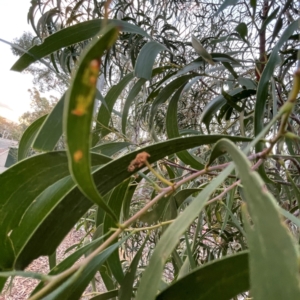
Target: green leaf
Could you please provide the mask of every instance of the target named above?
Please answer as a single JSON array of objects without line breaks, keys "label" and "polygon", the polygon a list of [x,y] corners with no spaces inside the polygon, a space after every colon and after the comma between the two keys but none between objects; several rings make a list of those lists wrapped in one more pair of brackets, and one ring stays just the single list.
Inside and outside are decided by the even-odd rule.
[{"label": "green leaf", "polygon": [[52,151],[55,147],[59,139],[62,135],[63,127],[62,122],[63,118],[64,102],[65,94],[64,94],[53,109],[51,113],[47,117],[45,121],[39,130],[36,136],[32,147],[37,150],[42,151]]},{"label": "green leaf", "polygon": [[[48,275],[55,275],[60,273],[71,267],[74,263],[75,264],[78,259],[84,255],[90,250],[95,248],[96,247],[100,246],[103,241],[103,237],[99,237],[99,238],[80,248],[73,253],[57,265],[50,271]],[[39,283],[38,285],[31,294],[32,295],[36,293],[38,291],[43,287],[43,283]]]},{"label": "green leaf", "polygon": [[92,298],[89,300],[107,300],[118,296],[119,290],[112,290],[107,292],[106,292]]},{"label": "green leaf", "polygon": [[237,4],[239,0],[224,0],[224,1],[218,9],[216,13],[214,14],[215,16],[218,15],[218,14],[229,6],[233,6]]},{"label": "green leaf", "polygon": [[201,189],[197,189],[196,188],[192,189],[184,189],[177,192],[174,196],[174,199],[175,197],[177,207],[180,207],[188,197],[195,193],[197,193],[201,191]]},{"label": "green leaf", "polygon": [[212,65],[215,65],[215,62],[213,61],[211,56],[207,51],[202,45],[200,41],[193,35],[192,36],[192,45],[195,50],[196,50],[197,54],[198,54],[207,62]]},{"label": "green leaf", "polygon": [[109,259],[113,252],[114,253],[130,236],[129,234],[122,239],[118,242],[111,246],[106,249],[101,253],[93,259],[90,262],[84,269],[83,273],[81,274],[80,275],[79,280],[75,282],[72,288],[72,292],[67,299],[69,300],[80,299],[86,287],[95,274],[99,269],[100,266],[108,259]]},{"label": "green leaf", "polygon": [[238,65],[239,66],[241,66],[241,64],[236,60],[229,55],[224,53],[211,53],[211,55],[214,60],[222,62],[226,62]]},{"label": "green leaf", "polygon": [[151,41],[144,45],[141,50],[138,56],[135,66],[135,70],[134,72],[136,77],[141,78],[145,78],[143,79],[149,80],[151,79],[152,71],[156,56],[162,51],[166,50],[169,51],[165,46],[157,42],[153,41]]},{"label": "green leaf", "polygon": [[[194,200],[176,219],[167,229],[157,244],[152,256],[141,280],[139,288],[138,288],[136,300],[151,300],[155,299],[165,263],[171,253],[176,246],[180,238],[187,228],[199,214],[204,207],[208,198],[211,194],[225,179],[233,170],[233,164],[225,169],[222,173],[211,181]],[[150,281],[152,285],[148,285]]]},{"label": "green leaf", "polygon": [[8,279],[4,277],[0,277],[0,293],[1,293],[4,287],[7,280]]},{"label": "green leaf", "polygon": [[235,29],[235,31],[237,31],[241,37],[243,41],[247,42],[247,38],[248,32],[247,26],[246,24],[242,22],[243,23],[241,23],[238,25],[237,26]]},{"label": "green leaf", "polygon": [[127,236],[118,242],[109,247],[92,259],[85,267],[80,269],[66,281],[50,294],[43,298],[45,300],[58,300],[62,299],[69,300],[75,300],[80,299],[86,287],[94,276],[95,274],[101,266],[118,247],[131,235],[127,235]]},{"label": "green leaf", "polygon": [[[288,26],[277,43],[275,47],[274,47],[266,65],[260,79],[257,90],[257,97],[258,101],[256,101],[255,106],[255,114],[254,131],[256,136],[261,130],[264,126],[263,122],[265,109],[265,105],[268,97],[269,82],[274,72],[277,63],[279,50],[281,47],[288,39],[298,27],[298,19]],[[262,145],[258,143],[257,152],[261,151]]]},{"label": "green leaf", "polygon": [[142,86],[145,84],[146,80],[146,79],[141,78],[143,79],[138,80],[135,84],[131,89],[125,101],[122,114],[122,131],[125,136],[126,133],[126,126],[128,118],[129,109],[135,98],[141,90]]},{"label": "green leaf", "polygon": [[[179,239],[185,230],[199,214],[203,208],[209,196],[225,179],[233,170],[233,165],[230,165],[224,170],[205,187],[202,191],[187,208],[168,228],[157,245],[154,251],[147,268],[143,275],[136,299],[139,300],[153,300],[157,292],[160,279],[166,261],[178,242]],[[276,120],[275,118],[274,121],[267,125],[257,137],[245,148],[245,152],[248,152],[269,130]],[[151,281],[151,286],[147,283]]]},{"label": "green leaf", "polygon": [[291,221],[299,228],[300,228],[300,219],[299,219],[292,214],[285,210],[279,207],[279,210],[282,215]]},{"label": "green leaf", "polygon": [[[269,82],[273,74],[278,61],[279,55],[279,50],[281,47],[288,39],[298,27],[298,19],[288,26],[275,46],[261,75],[257,90],[257,94],[256,98],[259,100],[255,102],[254,125],[254,132],[255,136],[259,134],[264,127],[264,123],[265,107],[268,96],[269,86]],[[268,178],[265,172],[263,165],[259,169],[260,173],[263,177],[266,182],[273,183]],[[256,146],[256,152],[261,152],[264,146],[263,143],[258,143]]]},{"label": "green leaf", "polygon": [[[0,185],[6,187],[1,191],[0,204],[3,208],[0,212],[0,218],[2,222],[0,229],[0,245],[1,249],[0,268],[12,268],[15,258],[10,239],[7,234],[17,227],[27,209],[29,217],[36,207],[34,206],[29,211],[28,208],[41,192],[50,187],[44,192],[54,196],[49,198],[49,202],[53,201],[53,205],[49,214],[45,206],[45,215],[41,212],[42,224],[35,217],[32,221],[37,220],[37,226],[32,234],[23,230],[23,226],[19,228],[20,232],[19,236],[30,234],[31,236],[26,245],[18,257],[18,265],[23,267],[40,255],[51,255],[56,248],[72,227],[93,203],[86,198],[76,187],[66,194],[58,189],[54,185],[52,191],[50,186],[59,180],[69,175],[67,158],[64,152],[51,152],[35,156],[15,165],[0,175]],[[201,135],[190,137],[178,138],[148,146],[128,154],[109,163],[110,158],[94,154],[92,163],[95,165],[108,164],[92,172],[100,194],[105,195],[113,188],[132,175],[127,169],[131,161],[135,158],[137,154],[143,151],[150,153],[149,163],[151,163],[179,151],[217,142],[223,135]],[[227,136],[234,141],[251,141],[251,139],[241,137]],[[43,202],[36,201],[37,211],[43,207]],[[62,198],[56,198],[62,193]],[[52,240],[50,245],[47,241]],[[45,199],[49,197],[44,195]]]},{"label": "green leaf", "polygon": [[236,80],[238,78],[238,74],[234,71],[234,68],[229,64],[231,63],[226,62],[222,62],[223,65],[232,75]]},{"label": "green leaf", "polygon": [[[21,56],[16,63],[12,66],[11,70],[20,72],[27,68],[31,64],[40,59],[52,53],[61,49],[91,38],[95,36],[99,31],[103,23],[103,19],[97,19],[93,20],[87,21],[65,28],[53,34],[46,38],[42,44],[34,46],[27,51],[30,53],[26,53]],[[139,27],[129,23],[119,20],[110,20],[107,22],[118,27],[120,31],[129,32],[139,34],[148,38],[151,38],[144,30]]]},{"label": "green leaf", "polygon": [[[220,96],[217,96],[208,103],[204,108],[200,118],[200,122],[203,122],[206,126],[208,128],[213,117],[216,113],[218,111],[224,106],[227,102],[224,96],[222,95],[218,95]],[[227,94],[233,97],[235,97],[236,101],[246,98],[254,94],[255,94],[256,90],[245,90],[241,88],[237,88],[227,92]]]},{"label": "green leaf", "polygon": [[114,142],[112,143],[104,143],[96,146],[91,149],[91,151],[105,155],[110,156],[114,155],[115,153],[133,144],[129,143],[130,142]]},{"label": "green leaf", "polygon": [[44,122],[47,116],[47,115],[41,117],[32,123],[26,130],[23,134],[19,144],[18,151],[18,159],[19,161],[27,157],[33,142],[40,128]]},{"label": "green leaf", "polygon": [[142,244],[139,249],[131,263],[129,268],[121,284],[118,296],[119,296],[119,300],[131,300],[132,298],[133,289],[135,278],[136,271],[145,246],[147,241],[148,241],[148,237],[147,237]]},{"label": "green leaf", "polygon": [[[29,206],[33,209],[32,205],[41,193],[53,184],[70,174],[68,168],[68,162],[66,152],[50,152],[43,154],[34,156],[18,163],[8,169],[0,175],[0,185],[4,187],[1,192],[0,205],[2,208],[0,212],[1,225],[0,230],[0,247],[2,250],[0,258],[0,268],[7,269],[12,268],[15,257],[18,253],[15,252],[12,237],[14,234],[14,230],[20,231],[20,240],[29,237],[31,233],[25,230],[29,228],[18,227],[26,212],[30,213]],[[92,157],[92,165],[100,165],[109,162],[110,158],[100,155],[94,154]],[[38,220],[39,214],[31,216],[31,220],[27,225],[29,226]],[[33,248],[32,255],[43,247],[35,245]],[[42,244],[40,239],[37,244]],[[53,250],[46,255],[52,254]],[[47,248],[52,248],[48,244]],[[46,209],[46,215],[49,213]],[[61,229],[63,233],[65,229]],[[54,193],[55,189],[51,191]],[[44,215],[41,213],[41,217]]]},{"label": "green leaf", "polygon": [[110,207],[104,202],[97,190],[91,174],[90,157],[91,138],[90,137],[94,106],[96,86],[100,65],[100,58],[104,53],[108,49],[114,44],[118,36],[118,30],[114,27],[108,26],[98,34],[102,37],[94,39],[91,43],[89,47],[81,57],[78,69],[74,76],[70,87],[66,96],[64,132],[68,141],[67,146],[67,151],[70,162],[69,167],[73,178],[83,193],[92,201],[101,207],[105,211],[116,221],[116,218]]},{"label": "green leaf", "polygon": [[165,197],[159,201],[156,206],[152,208],[153,209],[149,211],[141,216],[139,220],[140,220],[140,222],[146,223],[150,225],[151,224],[153,224],[159,221],[163,215],[164,212],[170,200],[170,198],[169,197]]},{"label": "green leaf", "polygon": [[264,183],[257,173],[252,171],[250,163],[245,155],[231,142],[225,139],[221,139],[215,146],[212,152],[212,156],[214,151],[227,150],[232,157],[234,161],[243,185],[243,193],[247,202],[249,209],[253,226],[250,225],[245,208],[243,215],[247,236],[248,243],[250,251],[249,262],[251,289],[251,295],[256,299],[281,299],[285,297],[288,299],[299,299],[300,295],[298,267],[297,263],[298,259],[298,253],[293,240],[287,229],[282,223],[275,199],[266,189]]},{"label": "green leaf", "polygon": [[[110,196],[108,201],[108,205],[112,210],[116,216],[119,224],[121,222],[120,218],[123,201],[126,195],[127,190],[130,182],[130,178],[129,178],[116,187],[115,187]],[[124,275],[118,251],[114,251],[111,255],[107,262],[112,273],[116,280],[120,283],[124,280]],[[116,227],[116,225],[112,219],[106,214],[104,217],[103,226],[103,233],[105,234],[111,230],[109,229]]]},{"label": "green leaf", "polygon": [[121,79],[119,83],[110,89],[105,97],[105,100],[107,104],[107,108],[103,105],[100,107],[97,118],[96,130],[100,130],[101,132],[101,138],[105,137],[107,134],[111,132],[108,127],[109,127],[109,122],[111,118],[111,113],[116,102],[119,96],[125,88],[129,82],[133,79],[133,73],[129,73]]},{"label": "green leaf", "polygon": [[170,286],[159,294],[156,298],[156,300],[179,300],[183,299],[196,300],[228,300],[241,293],[250,289],[249,280],[248,257],[248,252],[243,252],[208,263],[196,269]]},{"label": "green leaf", "polygon": [[[178,102],[181,96],[183,90],[185,86],[185,84],[178,89],[170,101],[169,105],[168,106],[166,118],[166,129],[168,137],[169,138],[173,138],[178,137],[180,136],[178,127],[177,116],[177,110]],[[201,169],[205,166],[199,161],[197,157],[192,155],[187,151],[185,151],[187,150],[176,153],[176,154],[181,161],[195,169]]]},{"label": "green leaf", "polygon": [[195,74],[190,74],[192,75],[188,75],[182,76],[174,80],[162,89],[154,101],[151,107],[150,117],[149,126],[151,128],[153,128],[153,120],[159,106],[160,105],[167,101],[168,99],[175,91],[177,89],[182,85],[186,83],[192,78],[196,76]]},{"label": "green leaf", "polygon": [[261,28],[260,30],[261,32],[264,31],[270,22],[275,19],[278,12],[280,8],[280,6],[276,8],[267,18],[263,23]]}]

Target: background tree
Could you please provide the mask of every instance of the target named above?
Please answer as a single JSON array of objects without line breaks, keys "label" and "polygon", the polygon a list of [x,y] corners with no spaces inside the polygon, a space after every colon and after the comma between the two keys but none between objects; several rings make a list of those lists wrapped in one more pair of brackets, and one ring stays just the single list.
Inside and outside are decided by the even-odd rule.
[{"label": "background tree", "polygon": [[23,132],[19,126],[20,125],[16,123],[6,119],[6,118],[0,116],[0,137],[7,139],[15,140],[17,141],[20,139]]},{"label": "background tree", "polygon": [[[79,299],[98,270],[109,292],[104,295],[97,295],[91,299],[118,297],[122,299],[233,299],[252,297],[256,299],[299,299],[299,219],[299,136],[298,97],[300,78],[297,62],[298,32],[298,11],[293,1],[165,1],[117,1],[101,2],[83,0],[79,1],[32,1],[28,17],[41,44],[33,46],[11,68],[20,72],[42,58],[62,80],[71,75],[70,85],[48,117],[34,122],[23,135],[19,150],[20,163],[0,175],[0,181],[5,188],[1,204],[6,204],[0,215],[3,220],[0,232],[0,247],[5,253],[0,259],[1,270],[23,270],[35,257],[48,254],[51,269],[50,276],[13,272],[1,273],[3,277],[18,274],[36,277],[47,284],[38,286],[30,299]],[[55,250],[66,234],[83,217],[88,233],[93,233],[88,245],[79,245],[75,253],[55,267]],[[66,140],[66,152],[52,151],[63,133]],[[43,154],[26,158],[31,146]],[[119,254],[123,248],[129,262],[123,262]],[[73,264],[84,253],[87,257],[78,265]]]},{"label": "background tree", "polygon": [[51,95],[49,100],[45,97],[41,96],[39,91],[35,88],[31,89],[27,90],[30,94],[31,100],[30,105],[31,111],[26,111],[28,112],[23,113],[19,119],[19,121],[24,130],[37,119],[51,112],[51,111],[57,102],[59,100]]}]

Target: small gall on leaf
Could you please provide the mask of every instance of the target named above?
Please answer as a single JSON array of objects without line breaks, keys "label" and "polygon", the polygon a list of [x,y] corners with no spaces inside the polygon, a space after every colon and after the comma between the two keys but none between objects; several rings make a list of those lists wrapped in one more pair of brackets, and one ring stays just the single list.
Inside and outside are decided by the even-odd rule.
[{"label": "small gall on leaf", "polygon": [[77,108],[73,110],[72,109],[71,114],[78,116],[81,116],[85,114],[85,111],[81,109]]},{"label": "small gall on leaf", "polygon": [[136,168],[139,168],[143,166],[147,161],[147,160],[150,156],[150,154],[144,151],[138,154],[137,154],[135,159],[131,161],[130,165],[128,166],[128,170],[129,172],[133,172]]},{"label": "small gall on leaf", "polygon": [[98,60],[96,59],[95,59],[91,61],[89,66],[91,70],[96,71],[98,71],[100,67],[100,64]]},{"label": "small gall on leaf", "polygon": [[73,154],[73,158],[76,163],[77,163],[81,160],[83,156],[83,152],[81,150],[78,150]]},{"label": "small gall on leaf", "polygon": [[91,75],[89,80],[91,85],[96,85],[97,81],[97,77],[93,76],[92,77]]}]

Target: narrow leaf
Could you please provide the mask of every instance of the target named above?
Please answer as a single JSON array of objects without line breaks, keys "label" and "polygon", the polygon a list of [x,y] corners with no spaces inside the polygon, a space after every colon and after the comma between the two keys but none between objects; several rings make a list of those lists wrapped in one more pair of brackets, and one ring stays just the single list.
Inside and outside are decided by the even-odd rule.
[{"label": "narrow leaf", "polygon": [[33,122],[26,130],[23,134],[19,144],[18,151],[18,159],[19,161],[27,157],[33,142],[40,129],[40,128],[44,122],[47,116],[48,115],[45,115]]},{"label": "narrow leaf", "polygon": [[147,80],[151,79],[152,70],[155,60],[156,56],[162,51],[166,50],[169,51],[165,46],[157,42],[153,41],[151,41],[144,45],[139,54],[135,65],[135,76],[139,78],[143,78]]},{"label": "narrow leaf", "polygon": [[218,9],[216,13],[215,12],[215,16],[218,15],[218,14],[229,6],[233,6],[237,4],[238,2],[238,0],[224,0],[224,1]]},{"label": "narrow leaf", "polygon": [[131,263],[129,268],[120,287],[119,294],[119,300],[131,300],[132,298],[133,289],[135,278],[135,276],[139,261],[143,253],[144,248],[148,239],[147,237],[140,247],[134,258]]},{"label": "narrow leaf", "polygon": [[207,51],[202,45],[200,41],[193,35],[192,36],[192,45],[193,47],[200,56],[211,65],[215,65],[215,62],[213,61],[211,56]]},{"label": "narrow leaf", "polygon": [[98,205],[116,220],[115,215],[103,200],[97,190],[91,174],[90,157],[89,150],[91,146],[91,141],[90,134],[92,122],[95,97],[96,87],[100,64],[100,57],[104,54],[105,50],[111,47],[118,37],[118,30],[114,27],[107,26],[103,31],[98,34],[102,37],[94,39],[91,43],[90,46],[81,57],[78,69],[73,78],[71,86],[66,96],[65,115],[66,120],[64,130],[68,141],[67,146],[67,150],[70,161],[70,170],[73,178],[83,193],[92,201]]},{"label": "narrow leaf", "polygon": [[246,225],[246,230],[250,253],[249,261],[251,289],[252,296],[256,299],[281,299],[285,297],[289,299],[299,299],[300,295],[298,265],[298,253],[293,240],[287,229],[282,223],[277,207],[276,202],[272,195],[266,189],[264,183],[257,173],[253,172],[250,167],[250,163],[247,158],[234,144],[227,140],[222,139],[214,147],[213,152],[218,149],[227,150],[230,154],[234,161],[243,185],[243,193],[247,202],[253,224],[251,227],[245,212],[243,214]]},{"label": "narrow leaf", "polygon": [[37,134],[33,143],[33,148],[37,150],[44,151],[53,151],[59,139],[62,135],[63,128],[62,122],[63,118],[64,102],[65,95],[63,95],[46,119],[42,126],[40,128]]},{"label": "narrow leaf", "polygon": [[[20,72],[27,68],[31,64],[40,59],[52,53],[61,49],[91,38],[95,36],[99,31],[103,23],[103,19],[96,19],[94,20],[86,21],[76,25],[65,28],[53,34],[46,38],[42,44],[34,46],[28,50],[28,52],[21,56],[16,63],[12,66],[11,70]],[[134,33],[139,34],[148,38],[151,38],[144,30],[139,27],[121,20],[111,20],[107,21],[112,25],[118,26],[119,30],[122,31]]]},{"label": "narrow leaf", "polygon": [[250,285],[249,282],[248,253],[244,252],[217,260],[200,267],[174,283],[162,292],[156,297],[156,300],[179,300],[183,299],[196,300],[228,300],[239,294],[248,290]]}]

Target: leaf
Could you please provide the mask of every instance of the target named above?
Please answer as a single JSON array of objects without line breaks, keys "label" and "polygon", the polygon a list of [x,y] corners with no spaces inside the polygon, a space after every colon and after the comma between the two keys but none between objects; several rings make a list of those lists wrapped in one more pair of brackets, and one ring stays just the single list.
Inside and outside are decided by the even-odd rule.
[{"label": "leaf", "polygon": [[[99,31],[103,23],[103,19],[96,19],[94,20],[86,21],[76,25],[65,28],[53,34],[46,38],[42,44],[34,46],[28,50],[28,53],[23,54],[12,67],[11,70],[20,72],[27,68],[31,64],[40,59],[50,54],[63,48],[80,42],[91,38],[95,36]],[[129,32],[139,34],[148,38],[151,38],[144,30],[139,27],[129,23],[119,20],[109,20],[108,23],[114,25],[118,27],[120,31]]]},{"label": "leaf", "polygon": [[279,210],[282,215],[291,221],[299,228],[300,228],[300,219],[299,219],[292,214],[285,210],[279,207]]},{"label": "leaf", "polygon": [[94,276],[100,267],[109,257],[130,235],[128,235],[118,242],[109,247],[96,256],[90,260],[87,265],[83,268],[78,269],[78,271],[51,293],[42,299],[46,300],[58,300],[62,299],[69,300],[75,300],[80,299],[86,287]]},{"label": "leaf", "polygon": [[[126,195],[128,187],[130,182],[130,178],[129,178],[116,187],[115,187],[110,196],[108,202],[109,207],[110,207],[116,216],[119,224],[121,222],[120,218],[123,201]],[[124,277],[122,266],[120,260],[119,251],[114,251],[111,255],[107,262],[112,273],[116,280],[120,283],[123,281]],[[103,233],[105,234],[109,232],[111,228],[113,228],[116,226],[113,220],[106,214],[104,217],[103,226]]]},{"label": "leaf", "polygon": [[246,88],[247,89],[251,89],[256,90],[257,87],[254,81],[251,79],[243,77],[238,77],[237,80],[241,86]]},{"label": "leaf", "polygon": [[123,134],[126,134],[126,125],[127,123],[129,110],[131,105],[135,99],[135,98],[141,90],[142,86],[145,84],[146,80],[146,79],[141,78],[143,79],[138,80],[135,84],[131,89],[125,101],[122,114],[122,130]]},{"label": "leaf", "polygon": [[143,251],[147,241],[148,241],[148,237],[147,237],[142,244],[139,249],[131,263],[126,274],[122,283],[121,284],[118,296],[119,296],[119,300],[131,300],[132,298],[133,289],[135,278],[135,276],[139,261],[143,253]]},{"label": "leaf", "polygon": [[223,66],[230,72],[235,79],[239,78],[238,77],[238,74],[234,71],[233,67],[227,62],[222,62]]},{"label": "leaf", "polygon": [[4,287],[7,280],[8,279],[4,277],[0,277],[0,293],[1,293]]},{"label": "leaf", "polygon": [[51,113],[47,117],[45,121],[39,130],[34,140],[32,147],[37,150],[42,151],[52,151],[55,147],[58,141],[62,134],[63,128],[62,122],[63,118],[64,101],[65,95],[64,94],[53,109]]},{"label": "leaf", "polygon": [[67,151],[70,162],[69,166],[71,174],[74,180],[83,193],[92,201],[101,207],[105,211],[116,221],[116,218],[110,207],[104,202],[97,190],[91,174],[90,157],[89,151],[91,146],[90,132],[92,123],[96,86],[100,65],[100,58],[108,48],[112,47],[118,36],[118,30],[114,27],[107,26],[103,31],[98,34],[102,37],[94,39],[91,43],[89,47],[81,57],[78,69],[73,78],[72,83],[65,98],[65,118],[64,131],[68,141],[67,146]]},{"label": "leaf", "polygon": [[[266,65],[260,79],[257,90],[257,97],[258,101],[256,101],[255,106],[255,114],[254,131],[256,136],[261,130],[264,126],[263,121],[265,109],[265,106],[268,94],[269,82],[270,79],[273,75],[278,57],[278,52],[281,47],[288,39],[298,27],[298,19],[288,26],[277,43],[275,47],[274,47]],[[259,152],[263,145],[259,144],[256,149]]]},{"label": "leaf", "polygon": [[238,65],[239,66],[241,66],[240,62],[233,58],[229,55],[224,53],[211,53],[212,58],[217,61],[223,62],[227,62]]},{"label": "leaf", "polygon": [[238,0],[224,0],[224,1],[218,9],[214,15],[217,16],[218,14],[229,6],[235,6],[238,2]]},{"label": "leaf", "polygon": [[247,44],[247,39],[248,31],[247,26],[246,24],[242,22],[243,23],[241,23],[238,25],[237,26],[235,29],[235,31],[237,31],[244,42],[245,41]]},{"label": "leaf", "polygon": [[[66,153],[62,151],[50,152],[34,156],[28,159],[22,161],[8,169],[0,175],[0,185],[3,187],[1,192],[0,205],[2,208],[0,212],[1,225],[0,230],[0,246],[1,250],[0,263],[0,269],[11,269],[14,263],[15,255],[17,255],[12,237],[16,228],[20,231],[20,240],[30,238],[31,233],[25,230],[29,228],[18,227],[20,221],[24,219],[24,214],[31,211],[28,209],[40,194],[49,187],[64,177],[69,176],[68,163]],[[92,165],[100,165],[107,162],[111,159],[101,155],[93,154],[92,161]],[[35,222],[39,219],[36,217],[42,217],[42,212],[41,215],[33,215],[30,222],[26,225],[31,226],[32,222]],[[40,246],[34,245],[33,250],[37,251],[41,248],[41,239],[37,242]],[[46,209],[46,216],[49,212]],[[28,255],[35,255],[32,250],[33,253]],[[48,244],[47,248],[51,248]],[[53,251],[46,254],[51,254]]]},{"label": "leaf", "polygon": [[168,99],[175,91],[177,89],[182,85],[186,83],[192,78],[196,76],[197,75],[192,74],[190,75],[185,75],[173,80],[173,81],[164,87],[160,92],[154,101],[151,107],[150,116],[149,127],[153,129],[153,120],[159,106],[160,105],[167,101]]},{"label": "leaf", "polygon": [[[169,138],[173,138],[178,137],[180,136],[178,128],[177,115],[177,105],[179,100],[182,93],[182,91],[185,86],[185,84],[183,84],[176,92],[170,101],[169,105],[168,106],[166,118],[166,129],[168,137]],[[176,154],[181,161],[195,169],[201,169],[205,166],[200,162],[196,156],[190,154],[188,151],[185,150],[177,153]]]},{"label": "leaf", "polygon": [[107,300],[118,296],[119,290],[113,290],[106,292],[92,298],[89,299],[91,300]]},{"label": "leaf", "polygon": [[197,189],[196,188],[192,189],[184,189],[177,192],[174,196],[174,199],[175,197],[177,207],[180,207],[188,197],[195,193],[197,193],[201,191],[201,189]]},{"label": "leaf", "polygon": [[47,115],[41,117],[32,123],[26,130],[23,134],[19,144],[18,151],[18,159],[19,161],[27,157],[33,142],[40,128],[44,122],[47,116]]},{"label": "leaf", "polygon": [[[200,118],[200,122],[203,122],[206,126],[208,128],[213,117],[216,112],[221,109],[221,107],[227,103],[226,98],[222,95],[218,95],[220,96],[217,96],[208,103],[204,108]],[[240,100],[248,97],[254,94],[255,94],[255,90],[245,90],[241,88],[237,88],[227,92],[227,94],[236,98],[236,100]]]},{"label": "leaf", "polygon": [[[151,300],[155,299],[165,263],[171,253],[176,246],[181,236],[187,228],[199,214],[202,209],[203,209],[206,202],[211,193],[218,187],[233,170],[233,166],[231,165],[210,182],[194,200],[176,219],[168,228],[163,235],[157,244],[152,256],[150,259],[148,266],[143,274],[137,293],[136,300]],[[152,285],[148,285],[150,281]]]},{"label": "leaf", "polygon": [[198,39],[193,35],[192,36],[192,45],[195,50],[196,50],[197,54],[198,54],[207,62],[212,65],[215,65],[215,63],[212,58],[210,54],[207,51],[202,45]]},{"label": "leaf", "polygon": [[131,143],[127,142],[114,142],[110,143],[105,143],[98,145],[97,145],[91,149],[91,151],[105,155],[110,156],[114,155],[114,154],[128,146],[132,145]]},{"label": "leaf", "polygon": [[156,300],[179,300],[183,299],[196,300],[228,300],[239,294],[248,290],[250,286],[249,281],[248,258],[248,252],[243,252],[208,263],[194,270],[184,277],[174,283],[159,294],[156,298]]},{"label": "leaf", "polygon": [[261,32],[265,30],[269,23],[275,19],[278,12],[280,8],[280,6],[278,6],[266,19],[263,23],[260,30]]},{"label": "leaf", "polygon": [[151,208],[153,209],[149,211],[141,216],[139,220],[140,220],[140,222],[146,223],[150,225],[151,224],[153,224],[157,222],[161,219],[166,208],[170,200],[170,198],[168,197],[164,197],[166,198],[160,200],[155,207]]},{"label": "leaf", "polygon": [[122,91],[124,90],[127,85],[133,78],[133,73],[131,72],[123,77],[118,84],[114,86],[110,89],[105,97],[105,100],[107,104],[107,108],[103,105],[100,107],[97,118],[96,130],[100,130],[101,132],[101,138],[105,137],[109,132],[110,134],[109,126],[109,122],[111,118],[111,114],[113,107]]},{"label": "leaf", "polygon": [[[258,85],[256,98],[259,100],[255,102],[254,117],[254,132],[255,136],[260,133],[264,126],[264,121],[265,107],[268,96],[269,84],[270,79],[273,75],[279,56],[278,52],[281,47],[288,39],[298,27],[298,21],[296,20],[288,26],[277,43],[273,49],[271,54],[263,71]],[[263,165],[259,169],[261,174],[266,182],[273,183],[268,178],[265,172]],[[263,147],[263,143],[258,143],[256,146],[256,152],[262,151]]]},{"label": "leaf", "polygon": [[[55,275],[60,273],[72,266],[72,265],[76,263],[77,260],[85,254],[91,249],[94,249],[94,247],[98,247],[103,241],[103,237],[99,237],[99,238],[93,241],[88,244],[83,246],[77,250],[57,265],[50,271],[48,275]],[[36,293],[38,291],[43,287],[43,283],[41,281],[31,294],[32,295]]]},{"label": "leaf", "polygon": [[[179,239],[185,230],[199,214],[203,208],[208,197],[225,179],[233,170],[233,165],[230,165],[210,182],[186,209],[168,228],[158,243],[154,251],[147,268],[144,273],[139,287],[136,300],[151,300],[155,298],[157,292],[160,279],[163,271],[164,265],[169,256],[177,244]],[[274,121],[270,122],[262,131],[244,150],[246,154],[269,130],[276,120],[275,118]],[[151,281],[151,286],[147,283]]]},{"label": "leaf", "polygon": [[[22,226],[17,229],[20,230],[19,238],[22,234],[30,236],[18,258],[18,266],[25,267],[32,260],[41,255],[50,255],[78,220],[93,204],[75,187],[65,194],[54,186],[52,191],[51,185],[69,175],[67,158],[64,152],[51,152],[40,155],[34,156],[15,165],[0,175],[0,185],[6,187],[1,191],[0,204],[3,208],[0,212],[0,218],[2,222],[0,229],[0,245],[1,249],[0,266],[7,269],[12,268],[14,261],[14,255],[9,237],[7,235],[10,231],[16,228],[24,214],[28,210],[27,217],[36,210],[41,210],[40,215],[43,222],[39,223],[37,215],[30,221],[38,221],[31,234]],[[143,151],[150,153],[149,163],[151,163],[179,151],[203,145],[217,142],[224,135],[198,135],[200,136],[178,138],[148,146],[128,154],[109,163],[110,158],[94,154],[92,163],[95,165],[108,164],[93,171],[93,176],[99,191],[103,196],[113,188],[132,175],[127,169],[131,161],[135,158],[137,154]],[[33,201],[44,191],[54,197],[52,198],[46,195],[40,196],[53,202],[50,213],[45,206],[45,214],[42,214],[43,202]],[[233,141],[252,141],[248,138],[228,136]],[[36,206],[32,206],[32,210],[27,208],[34,202]],[[51,239],[51,244],[47,243]]]},{"label": "leaf", "polygon": [[[251,295],[256,299],[281,299],[285,297],[289,299],[299,299],[300,294],[298,268],[298,253],[293,240],[286,227],[282,223],[277,207],[276,202],[272,195],[266,189],[264,183],[257,173],[250,169],[250,163],[245,155],[232,143],[225,139],[221,139],[215,146],[212,152],[212,156],[215,151],[228,151],[234,161],[243,185],[243,193],[250,211],[251,219],[254,225],[251,226],[246,214],[246,209],[243,210],[243,217],[245,225],[248,243],[250,251],[249,262],[251,289]],[[260,272],[263,268],[264,272]]]},{"label": "leaf", "polygon": [[141,78],[145,78],[143,79],[150,80],[151,78],[152,70],[155,60],[156,56],[162,51],[166,50],[169,51],[165,46],[157,42],[153,41],[151,41],[144,45],[141,50],[138,56],[135,66],[135,70],[134,72],[136,77]]}]

